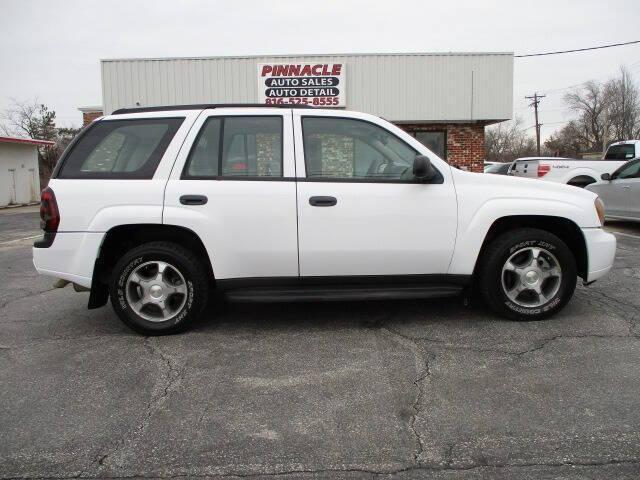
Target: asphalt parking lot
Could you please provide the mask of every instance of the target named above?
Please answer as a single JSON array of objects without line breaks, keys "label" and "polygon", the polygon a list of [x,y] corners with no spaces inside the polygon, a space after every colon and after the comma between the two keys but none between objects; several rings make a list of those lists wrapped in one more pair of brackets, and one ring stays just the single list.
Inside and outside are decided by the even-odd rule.
[{"label": "asphalt parking lot", "polygon": [[619,247],[613,274],[587,288],[580,286],[568,307],[554,319],[535,323],[503,322],[478,304],[466,308],[458,301],[258,305],[225,305],[212,308],[194,331],[173,337],[145,338],[126,329],[109,307],[86,311],[87,293],[51,289],[52,279],[36,275],[31,258],[31,237],[38,234],[37,208],[0,210],[0,267],[4,279],[0,292],[0,478],[92,477],[125,478],[221,477],[350,478],[389,476],[396,478],[639,478],[640,466],[640,225],[609,224],[617,233]]}]

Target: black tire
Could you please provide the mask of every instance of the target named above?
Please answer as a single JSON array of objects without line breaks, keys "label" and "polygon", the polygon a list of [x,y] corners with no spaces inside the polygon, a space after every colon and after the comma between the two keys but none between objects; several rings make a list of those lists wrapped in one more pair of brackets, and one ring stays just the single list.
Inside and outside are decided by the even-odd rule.
[{"label": "black tire", "polygon": [[[209,285],[207,272],[195,255],[176,243],[161,241],[143,244],[129,251],[121,257],[114,267],[110,280],[109,289],[112,306],[122,321],[133,330],[144,335],[154,336],[178,333],[186,329],[201,315],[208,301]],[[164,321],[151,321],[146,319],[131,308],[127,299],[126,285],[131,272],[138,266],[142,265],[146,262],[159,262],[167,263],[177,268],[184,278],[186,286],[186,300],[181,308],[170,318]]]},{"label": "black tire", "polygon": [[[560,238],[546,231],[532,228],[522,228],[503,233],[493,240],[483,253],[477,279],[479,291],[487,304],[497,313],[506,318],[519,321],[529,321],[540,320],[550,317],[562,309],[572,297],[577,283],[577,272],[575,259],[570,249]],[[557,259],[562,273],[556,293],[539,306],[531,307],[516,304],[507,295],[503,286],[503,268],[510,257],[522,249],[529,247],[542,248],[551,253]]]}]

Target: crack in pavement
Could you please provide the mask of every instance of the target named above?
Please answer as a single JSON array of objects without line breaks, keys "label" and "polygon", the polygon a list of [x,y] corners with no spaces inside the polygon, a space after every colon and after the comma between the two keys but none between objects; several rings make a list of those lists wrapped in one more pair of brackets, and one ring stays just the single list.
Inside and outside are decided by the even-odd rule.
[{"label": "crack in pavement", "polygon": [[411,407],[413,411],[409,423],[409,427],[416,440],[417,448],[414,454],[414,461],[416,465],[420,465],[422,456],[424,452],[424,446],[422,438],[415,425],[417,418],[420,413],[420,405],[424,394],[423,383],[430,378],[431,374],[430,363],[435,359],[435,355],[425,351],[418,343],[409,337],[389,328],[382,322],[379,327],[379,329],[387,332],[391,335],[399,339],[399,342],[409,347],[414,353],[417,374],[413,384],[417,392]]},{"label": "crack in pavement", "polygon": [[31,292],[25,295],[20,296],[12,298],[0,304],[0,309],[3,309],[10,304],[33,296],[37,296],[57,289],[56,287],[51,287],[51,288],[44,290],[35,292]]},{"label": "crack in pavement", "polygon": [[137,478],[150,479],[201,478],[213,479],[218,478],[243,478],[297,475],[316,475],[326,473],[360,473],[369,475],[386,476],[409,472],[435,472],[504,469],[523,469],[539,467],[561,468],[566,467],[602,467],[618,465],[640,465],[640,459],[612,459],[604,461],[568,461],[556,462],[488,463],[474,463],[462,466],[447,465],[412,465],[390,470],[360,467],[330,468],[291,468],[293,469],[267,472],[239,472],[213,473],[206,474],[200,473],[184,473],[165,475],[135,474],[125,475],[103,475],[95,476],[91,475],[59,476],[52,475],[42,476],[22,476],[0,477],[3,480],[41,480],[53,478],[61,480],[101,478],[101,479],[120,480]]},{"label": "crack in pavement", "polygon": [[156,386],[152,395],[151,400],[147,403],[143,417],[136,427],[128,432],[109,449],[95,457],[93,461],[83,470],[78,478],[82,477],[85,471],[97,464],[99,470],[104,466],[108,459],[114,458],[117,454],[121,453],[125,446],[133,441],[145,430],[154,414],[160,409],[162,405],[181,382],[186,372],[186,362],[179,369],[177,361],[153,344],[153,337],[144,337],[143,346],[149,352],[152,357],[159,357],[163,366],[164,376],[163,384],[159,388]]},{"label": "crack in pavement", "polygon": [[[588,294],[595,294],[596,298],[592,295],[588,295],[586,293],[578,293],[589,302],[598,303],[613,310],[627,323],[630,337],[637,337],[640,335],[635,331],[637,327],[635,320],[640,316],[640,307],[615,297],[599,290],[590,290]],[[627,308],[634,311],[636,313],[630,313],[620,306],[623,305]]]},{"label": "crack in pavement", "polygon": [[635,339],[640,339],[636,334],[624,335],[585,334],[583,335],[578,334],[572,335],[561,334],[539,340],[530,348],[515,351],[496,348],[484,348],[465,345],[456,345],[447,343],[447,341],[428,337],[416,336],[411,336],[394,331],[385,326],[384,329],[389,331],[410,341],[415,342],[422,341],[436,344],[442,346],[442,348],[450,350],[465,350],[482,353],[485,352],[496,353],[504,355],[521,356],[544,348],[550,343],[560,339],[577,339],[596,338],[605,339],[612,338]]}]

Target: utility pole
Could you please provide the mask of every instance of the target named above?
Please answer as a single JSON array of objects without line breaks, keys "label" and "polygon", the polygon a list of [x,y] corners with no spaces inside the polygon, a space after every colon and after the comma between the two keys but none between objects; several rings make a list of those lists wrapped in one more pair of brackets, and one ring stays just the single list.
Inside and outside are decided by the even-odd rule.
[{"label": "utility pole", "polygon": [[603,114],[604,120],[604,125],[602,143],[602,157],[604,160],[604,156],[607,150],[609,123],[608,115],[608,111],[605,107]]},{"label": "utility pole", "polygon": [[542,124],[539,123],[538,108],[539,102],[540,104],[540,99],[545,97],[545,95],[538,95],[536,91],[532,96],[526,96],[525,99],[529,99],[533,102],[529,105],[534,107],[535,117],[536,138],[537,150],[537,155],[539,156],[541,155],[540,140],[540,128]]}]

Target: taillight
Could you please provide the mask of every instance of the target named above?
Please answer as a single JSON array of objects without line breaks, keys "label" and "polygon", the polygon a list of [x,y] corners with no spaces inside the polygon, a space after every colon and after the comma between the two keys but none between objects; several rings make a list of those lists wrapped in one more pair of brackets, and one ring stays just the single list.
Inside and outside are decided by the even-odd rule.
[{"label": "taillight", "polygon": [[542,177],[547,174],[550,170],[550,165],[546,164],[539,164],[541,163],[538,164],[537,175],[538,177]]},{"label": "taillight", "polygon": [[40,215],[41,219],[40,225],[43,230],[48,233],[56,233],[60,222],[60,217],[57,203],[55,195],[53,191],[50,187],[46,187],[41,193]]}]

